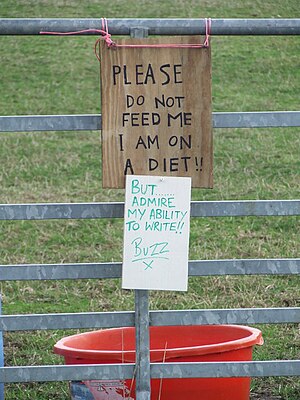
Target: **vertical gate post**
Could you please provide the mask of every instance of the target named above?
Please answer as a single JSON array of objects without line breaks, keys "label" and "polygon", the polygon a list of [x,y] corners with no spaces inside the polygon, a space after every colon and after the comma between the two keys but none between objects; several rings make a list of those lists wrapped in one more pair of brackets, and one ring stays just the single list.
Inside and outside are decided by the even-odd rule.
[{"label": "vertical gate post", "polygon": [[136,400],[150,400],[151,391],[150,384],[150,362],[149,339],[149,313],[148,290],[135,290],[135,318],[136,340]]},{"label": "vertical gate post", "polygon": [[[3,342],[3,338],[2,331],[0,331],[0,367],[3,367],[4,365],[4,355]],[[0,400],[4,400],[4,384],[2,383],[0,383]],[[1,306],[2,298],[0,293],[0,315],[2,314],[1,310]]]},{"label": "vertical gate post", "polygon": [[[135,319],[136,341],[136,400],[150,400],[151,393],[150,380],[150,351],[149,347],[150,343],[149,336],[149,294],[147,290],[135,290]],[[131,28],[130,32],[131,38],[144,38],[148,36],[148,28]]]}]

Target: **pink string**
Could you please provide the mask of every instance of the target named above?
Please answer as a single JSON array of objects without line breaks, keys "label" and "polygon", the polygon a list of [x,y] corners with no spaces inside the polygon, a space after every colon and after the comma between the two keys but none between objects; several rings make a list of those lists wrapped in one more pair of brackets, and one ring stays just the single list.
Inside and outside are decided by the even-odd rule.
[{"label": "pink string", "polygon": [[100,62],[99,52],[97,51],[97,47],[101,40],[105,41],[108,47],[118,48],[208,48],[211,31],[211,19],[206,17],[205,22],[205,39],[203,43],[193,43],[164,44],[145,44],[117,44],[111,39],[111,35],[108,30],[108,23],[106,18],[101,18],[102,24],[102,29],[88,29],[71,32],[67,32],[41,31],[40,34],[45,35],[56,35],[61,36],[82,34],[89,33],[98,33],[102,36],[96,40],[95,44],[94,49],[96,57]]},{"label": "pink string", "polygon": [[113,45],[114,45],[114,43],[111,38],[111,36],[108,32],[107,30],[101,29],[103,30],[97,29],[84,29],[86,30],[82,30],[70,32],[66,32],[48,31],[40,31],[40,34],[43,35],[55,35],[59,36],[74,35],[89,33],[99,33],[102,35],[101,39],[104,39],[108,46],[109,47]]},{"label": "pink string", "polygon": [[[103,37],[98,39],[95,44],[95,53],[98,60],[101,61],[97,51],[97,47],[100,41],[104,39],[108,45],[108,47],[119,48],[209,48],[209,42],[211,31],[211,19],[206,17],[205,22],[205,39],[203,43],[198,43],[194,44],[190,43],[183,44],[158,44],[160,43],[154,44],[117,44],[111,40],[111,36],[108,31],[108,23],[106,18],[102,18],[102,31],[105,33]],[[106,38],[109,37],[109,44]]]},{"label": "pink string", "polygon": [[[194,44],[190,43],[182,44],[145,44],[115,44],[115,47],[136,48],[208,48],[209,46],[209,38],[211,30],[211,20],[210,18],[205,20],[206,34],[204,43],[198,43]],[[107,29],[107,24],[106,27]]]},{"label": "pink string", "polygon": [[49,31],[40,31],[39,33],[42,35],[56,35],[60,36],[69,35],[83,34],[86,33],[100,33],[104,35],[105,33],[105,32],[98,29],[86,29],[84,30],[75,31],[67,32]]}]

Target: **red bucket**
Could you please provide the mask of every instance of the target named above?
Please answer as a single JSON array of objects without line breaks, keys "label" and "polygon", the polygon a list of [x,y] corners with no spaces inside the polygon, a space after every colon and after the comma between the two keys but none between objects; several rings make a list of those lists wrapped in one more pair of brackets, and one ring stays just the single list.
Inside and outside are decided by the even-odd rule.
[{"label": "red bucket", "polygon": [[[262,333],[257,329],[244,326],[229,325],[204,326],[168,326],[150,327],[150,362],[199,362],[222,361],[252,361],[252,349],[254,345],[263,345]],[[63,338],[54,347],[54,353],[64,356],[66,364],[94,364],[135,363],[135,328],[117,328],[84,333]],[[175,400],[185,398],[189,400],[249,400],[250,386],[250,378],[188,378],[172,379],[151,379],[151,400]],[[94,398],[96,400],[135,399],[134,379],[122,381],[90,381],[85,383],[93,397],[80,397],[84,399]]]}]

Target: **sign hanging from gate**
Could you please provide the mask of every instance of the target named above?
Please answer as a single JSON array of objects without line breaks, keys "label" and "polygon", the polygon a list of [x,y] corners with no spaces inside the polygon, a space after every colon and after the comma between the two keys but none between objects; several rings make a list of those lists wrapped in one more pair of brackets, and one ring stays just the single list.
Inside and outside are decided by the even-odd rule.
[{"label": "sign hanging from gate", "polygon": [[188,259],[191,191],[191,178],[185,177],[134,176],[126,176],[126,192],[124,222],[124,236],[122,278],[122,288],[129,289],[175,290],[186,291],[188,280]]},{"label": "sign hanging from gate", "polygon": [[[211,72],[211,61],[210,48],[175,47],[179,44],[190,45],[200,42],[201,38],[197,37],[184,37],[140,39],[124,39],[117,41],[117,48],[107,47],[106,43],[100,43],[102,111],[102,147],[103,187],[124,188],[126,175],[149,175],[188,176],[192,178],[192,187],[211,188],[213,183],[212,172]],[[150,47],[133,47],[145,44]],[[154,47],[163,45],[167,47]]]}]

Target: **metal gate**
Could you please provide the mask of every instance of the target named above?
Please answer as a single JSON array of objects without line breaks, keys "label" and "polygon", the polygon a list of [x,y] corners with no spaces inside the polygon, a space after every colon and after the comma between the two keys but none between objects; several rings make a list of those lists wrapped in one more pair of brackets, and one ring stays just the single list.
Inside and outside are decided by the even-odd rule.
[{"label": "metal gate", "polygon": [[[160,363],[150,364],[148,356],[149,348],[144,338],[150,325],[246,324],[300,323],[300,307],[232,309],[209,309],[173,311],[148,311],[148,295],[146,291],[136,291],[135,312],[108,312],[57,314],[0,315],[0,328],[3,332],[79,328],[101,328],[131,326],[137,326],[137,339],[140,345],[137,349],[137,400],[149,399],[149,378],[174,377],[237,377],[296,376],[300,375],[300,360],[200,363],[192,364]],[[0,350],[0,383],[20,382],[107,379],[131,379],[135,368],[134,364],[98,365],[1,367],[1,354]],[[124,203],[101,203],[0,204],[0,220],[25,220],[122,218],[124,214]],[[121,277],[121,263],[0,265],[0,281],[19,280],[105,279]],[[300,273],[300,258],[285,259],[252,259],[198,260],[189,262],[189,276],[234,275],[295,275]],[[192,201],[191,206],[191,218],[211,217],[264,216],[300,216],[300,200],[257,200],[237,201]],[[101,115],[56,115],[42,116],[0,116],[0,132],[101,130]],[[147,35],[204,34],[204,19],[108,19],[110,30],[113,35],[143,36]],[[213,19],[211,35],[300,35],[300,19]],[[300,127],[300,111],[283,111],[279,112],[221,112],[213,114],[213,127],[218,128]],[[0,35],[38,35],[41,30],[66,32],[84,29],[95,29],[101,25],[100,19],[1,19],[0,24]],[[0,400],[3,394],[0,385]]]}]

